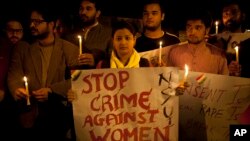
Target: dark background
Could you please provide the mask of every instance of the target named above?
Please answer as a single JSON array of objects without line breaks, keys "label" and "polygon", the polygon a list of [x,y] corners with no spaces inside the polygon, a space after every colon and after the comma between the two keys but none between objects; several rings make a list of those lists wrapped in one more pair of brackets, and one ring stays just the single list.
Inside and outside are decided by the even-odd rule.
[{"label": "dark background", "polygon": [[[183,20],[185,17],[185,13],[189,10],[194,6],[201,7],[210,11],[212,16],[214,20],[221,19],[221,8],[224,2],[230,0],[199,0],[201,1],[195,0],[162,0],[163,3],[166,10],[166,15],[165,20],[162,25],[167,28],[172,28],[176,30],[182,27]],[[136,18],[141,18],[142,12],[142,4],[143,0],[101,0],[102,10],[102,15],[107,16],[117,17]],[[23,19],[27,19],[29,15],[29,11],[31,7],[38,4],[41,0],[1,0],[0,5],[0,21],[3,21],[3,19],[11,15],[17,15],[23,18]],[[55,10],[59,13],[63,15],[71,15],[76,16],[78,11],[79,5],[79,0],[42,0],[43,3],[45,3],[53,5]],[[238,0],[243,6],[248,16],[250,6],[248,9],[247,0]]]}]

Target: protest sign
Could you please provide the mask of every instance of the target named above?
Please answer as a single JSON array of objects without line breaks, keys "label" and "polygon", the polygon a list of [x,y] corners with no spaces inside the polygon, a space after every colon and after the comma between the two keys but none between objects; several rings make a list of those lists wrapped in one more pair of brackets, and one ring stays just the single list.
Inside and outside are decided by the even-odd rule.
[{"label": "protest sign", "polygon": [[78,141],[115,141],[119,140],[126,141],[138,141],[142,140],[161,141],[178,141],[178,108],[178,98],[175,94],[175,88],[178,84],[178,71],[174,68],[140,68],[136,69],[110,69],[82,70],[79,76],[72,83],[72,89],[77,93],[76,100],[73,101],[73,109],[76,137]]},{"label": "protest sign", "polygon": [[[216,140],[223,141],[229,141],[229,126],[233,124],[241,124],[239,118],[244,111],[250,103],[250,79],[237,77],[231,77],[227,76],[204,73],[196,72],[190,72],[188,78],[188,83],[191,85],[185,91],[184,95],[180,96],[180,140],[205,140],[212,141]],[[202,76],[204,80],[200,81],[199,76]]]}]

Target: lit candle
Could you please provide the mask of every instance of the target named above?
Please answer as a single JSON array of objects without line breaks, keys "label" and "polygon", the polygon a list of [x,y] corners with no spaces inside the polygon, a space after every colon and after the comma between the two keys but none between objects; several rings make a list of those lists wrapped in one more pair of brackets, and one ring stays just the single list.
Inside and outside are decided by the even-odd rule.
[{"label": "lit candle", "polygon": [[188,66],[189,65],[185,64],[185,71],[183,79],[183,82],[186,82],[188,74],[189,68],[188,70]]},{"label": "lit candle", "polygon": [[215,21],[215,33],[218,34],[218,31],[219,21]]},{"label": "lit candle", "polygon": [[160,41],[159,44],[159,64],[161,64],[162,60],[161,62],[162,58],[161,60],[162,52],[162,41]]},{"label": "lit candle", "polygon": [[82,54],[82,38],[79,34],[78,36],[79,42],[79,54]]},{"label": "lit candle", "polygon": [[236,47],[234,48],[236,52],[236,62],[239,62],[239,47],[238,46],[234,46]]},{"label": "lit candle", "polygon": [[25,75],[23,79],[25,83],[26,92],[27,96],[27,105],[30,105],[29,90],[28,87],[27,77]]}]

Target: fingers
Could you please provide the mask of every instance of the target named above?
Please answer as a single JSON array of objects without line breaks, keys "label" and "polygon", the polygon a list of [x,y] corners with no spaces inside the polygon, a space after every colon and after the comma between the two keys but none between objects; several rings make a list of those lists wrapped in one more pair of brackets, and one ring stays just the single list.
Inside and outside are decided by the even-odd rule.
[{"label": "fingers", "polygon": [[32,92],[32,96],[36,98],[38,101],[42,102],[48,100],[49,89],[47,88],[42,88],[38,90]]},{"label": "fingers", "polygon": [[241,69],[241,65],[237,62],[235,61],[231,61],[228,67],[229,71],[231,76],[240,76]]},{"label": "fingers", "polygon": [[25,99],[26,98],[28,94],[26,94],[26,90],[23,88],[19,88],[15,90],[14,95],[14,99],[17,100]]},{"label": "fingers", "polygon": [[80,54],[78,58],[78,61],[80,65],[87,65],[94,66],[94,56],[93,55],[88,53],[83,53],[85,54]]},{"label": "fingers", "polygon": [[69,102],[71,102],[76,99],[76,94],[71,88],[67,93],[67,98]]}]

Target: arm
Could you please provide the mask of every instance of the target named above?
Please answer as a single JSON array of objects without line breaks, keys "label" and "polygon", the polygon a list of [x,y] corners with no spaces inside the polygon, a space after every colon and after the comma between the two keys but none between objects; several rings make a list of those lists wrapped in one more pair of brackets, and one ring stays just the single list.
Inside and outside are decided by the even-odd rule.
[{"label": "arm", "polygon": [[25,92],[23,78],[24,74],[23,63],[26,52],[28,52],[29,44],[24,42],[21,42],[14,48],[12,53],[13,53],[11,58],[10,65],[8,73],[7,80],[8,86],[11,93],[15,100],[18,100],[25,97]]},{"label": "arm", "polygon": [[224,57],[222,57],[221,61],[220,70],[219,74],[225,75],[229,75],[229,72],[227,63],[227,59]]}]

